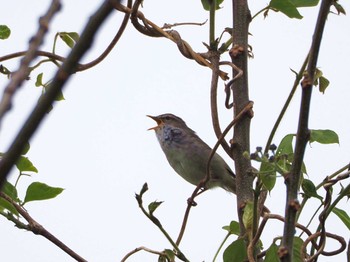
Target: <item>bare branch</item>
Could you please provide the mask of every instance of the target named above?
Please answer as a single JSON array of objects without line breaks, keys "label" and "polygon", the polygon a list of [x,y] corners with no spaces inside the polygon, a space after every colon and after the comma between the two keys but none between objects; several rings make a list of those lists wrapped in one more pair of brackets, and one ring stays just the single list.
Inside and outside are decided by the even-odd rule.
[{"label": "bare branch", "polygon": [[298,201],[298,187],[300,179],[302,166],[306,145],[309,139],[308,119],[309,117],[311,96],[318,55],[325,24],[332,2],[332,0],[323,0],[320,8],[313,39],[309,54],[309,57],[307,70],[307,74],[301,84],[302,86],[302,94],[298,128],[294,153],[295,158],[294,158],[291,169],[291,173],[285,177],[285,181],[287,188],[286,211],[285,215],[286,219],[283,236],[282,245],[281,249],[286,250],[281,257],[281,261],[286,262],[292,261],[293,238],[295,231],[295,223],[296,215],[300,205]]},{"label": "bare branch", "polygon": [[90,19],[82,34],[80,39],[72,50],[67,59],[58,70],[49,88],[42,98],[38,103],[22,127],[8,150],[3,156],[0,162],[0,188],[1,188],[9,172],[21,154],[26,144],[37,129],[53,103],[72,73],[76,72],[76,67],[83,54],[89,49],[93,42],[93,39],[95,34],[106,18],[113,10],[113,6],[111,4],[111,0],[106,0]]},{"label": "bare branch", "polygon": [[19,205],[8,196],[2,192],[0,192],[0,197],[11,203],[22,217],[28,222],[28,225],[25,225],[17,219],[13,221],[16,225],[21,224],[23,224],[23,228],[32,232],[37,235],[40,235],[44,237],[61,249],[74,259],[81,262],[85,262],[88,260],[86,260],[80,256],[61,241],[53,235],[40,224],[30,216],[28,212],[21,206]]},{"label": "bare branch", "polygon": [[42,44],[44,36],[45,36],[48,30],[49,24],[53,17],[60,9],[61,5],[60,0],[52,0],[51,4],[46,14],[39,19],[39,28],[37,32],[30,40],[29,48],[25,55],[21,61],[19,69],[14,73],[12,75],[11,80],[4,90],[4,94],[0,103],[0,125],[6,112],[10,110],[12,105],[12,98],[15,93],[22,84],[23,81],[28,78],[30,71],[29,66],[32,61],[36,58],[38,47]]}]

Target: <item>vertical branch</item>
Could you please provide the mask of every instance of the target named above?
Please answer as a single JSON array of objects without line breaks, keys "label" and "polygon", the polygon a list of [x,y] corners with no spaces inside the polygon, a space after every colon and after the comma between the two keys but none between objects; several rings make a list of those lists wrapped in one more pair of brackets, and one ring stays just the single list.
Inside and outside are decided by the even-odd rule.
[{"label": "vertical branch", "polygon": [[[248,8],[247,0],[233,0],[233,36],[234,41],[230,54],[233,63],[243,71],[243,75],[236,80],[231,87],[232,89],[234,100],[234,117],[249,103],[248,80],[247,64],[248,54],[248,29],[251,19],[250,12]],[[254,178],[251,173],[251,161],[243,156],[244,151],[250,152],[250,119],[252,115],[252,111],[241,119],[241,121],[235,125],[232,147],[233,157],[235,161],[237,196],[237,205],[241,231],[241,234],[244,235],[246,231],[242,220],[243,214],[243,209],[247,202],[253,201],[252,183]],[[233,74],[234,76],[238,73],[233,69]]]},{"label": "vertical branch", "polygon": [[325,24],[332,2],[332,0],[323,0],[320,9],[315,29],[312,43],[309,54],[307,73],[301,84],[302,88],[302,95],[298,126],[294,156],[294,160],[291,168],[291,172],[285,178],[285,182],[287,189],[287,195],[285,211],[285,218],[286,218],[282,243],[282,245],[279,251],[281,261],[292,261],[293,239],[295,231],[295,224],[296,214],[300,205],[297,198],[299,181],[301,176],[301,171],[306,145],[309,139],[309,132],[308,123],[312,91],[318,56],[323,32]]}]

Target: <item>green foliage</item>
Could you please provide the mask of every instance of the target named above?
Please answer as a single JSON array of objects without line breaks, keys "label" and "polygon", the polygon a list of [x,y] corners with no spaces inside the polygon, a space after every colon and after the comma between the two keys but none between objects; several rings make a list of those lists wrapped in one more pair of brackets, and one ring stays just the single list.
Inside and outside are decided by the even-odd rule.
[{"label": "green foliage", "polygon": [[[38,74],[36,79],[35,86],[38,87],[43,87],[42,91],[42,95],[44,95],[50,87],[51,81],[50,79],[47,83],[43,83],[43,73],[39,73],[41,74]],[[56,98],[55,101],[61,101],[65,99],[62,92],[60,92]]]},{"label": "green foliage", "polygon": [[344,224],[348,229],[349,231],[350,229],[350,218],[348,214],[344,210],[334,207],[332,210],[333,213],[338,216],[338,217]]},{"label": "green foliage", "polygon": [[223,254],[223,261],[226,262],[233,262],[231,261],[240,262],[245,261],[247,258],[246,247],[245,242],[243,238],[239,238],[231,243],[226,249]]},{"label": "green foliage", "polygon": [[304,197],[311,198],[309,197],[314,197],[321,200],[322,203],[323,198],[319,195],[317,193],[316,187],[312,181],[307,179],[303,179],[302,184],[302,186]]},{"label": "green foliage", "polygon": [[5,25],[0,25],[0,38],[1,40],[5,40],[5,39],[9,38],[9,37],[11,33],[11,31],[9,27]]},{"label": "green foliage", "polygon": [[233,234],[239,236],[240,232],[240,230],[239,223],[236,221],[231,221],[229,226],[224,226],[223,229],[227,231],[231,234]]},{"label": "green foliage", "polygon": [[317,142],[323,144],[331,144],[335,143],[339,144],[339,138],[337,134],[334,131],[330,130],[310,130],[310,143],[315,142]]},{"label": "green foliage", "polygon": [[73,48],[78,40],[79,40],[79,34],[75,32],[59,32],[58,35],[62,40],[65,43],[71,48]]},{"label": "green foliage", "polygon": [[[211,5],[215,0],[201,0],[203,7],[206,11],[209,11],[211,7]],[[215,11],[216,10],[220,9],[220,3],[221,5],[224,0],[216,0],[215,7]]]},{"label": "green foliage", "polygon": [[336,10],[338,15],[342,14],[345,15],[346,15],[346,11],[345,10],[338,2],[338,0],[333,1],[332,3]]},{"label": "green foliage", "polygon": [[300,237],[294,237],[293,244],[293,262],[301,262],[303,261],[301,252],[301,248],[304,242]]},{"label": "green foliage", "polygon": [[244,208],[243,217],[243,223],[246,229],[249,230],[252,228],[253,221],[253,217],[254,209],[253,211],[254,206],[252,202],[247,202]]},{"label": "green foliage", "polygon": [[18,211],[16,209],[13,205],[13,204],[2,198],[0,198],[0,211],[6,210],[18,217],[19,215]]},{"label": "green foliage", "polygon": [[24,204],[31,201],[45,200],[49,199],[54,198],[61,193],[64,189],[62,188],[55,187],[51,187],[43,183],[37,182],[33,182],[27,189],[25,198],[23,204]]},{"label": "green foliage", "polygon": [[148,208],[150,215],[153,215],[154,211],[164,202],[160,201],[153,201],[155,202],[151,202],[148,206]]},{"label": "green foliage", "polygon": [[33,164],[28,158],[29,157],[20,156],[16,163],[16,166],[20,172],[23,172],[28,171],[38,173],[38,171],[36,167]]},{"label": "green foliage", "polygon": [[267,248],[266,255],[264,261],[265,262],[280,262],[280,260],[278,254],[278,246],[274,243],[272,243],[268,249]]},{"label": "green foliage", "polygon": [[0,65],[0,73],[5,75],[9,78],[11,74],[11,71],[3,65]]},{"label": "green foliage", "polygon": [[[299,13],[298,8],[303,7],[310,7],[318,5],[319,0],[271,0],[269,5],[268,8],[278,12],[279,11],[281,12],[290,18],[294,18],[301,19],[304,17]],[[266,17],[267,13],[265,13]]]}]

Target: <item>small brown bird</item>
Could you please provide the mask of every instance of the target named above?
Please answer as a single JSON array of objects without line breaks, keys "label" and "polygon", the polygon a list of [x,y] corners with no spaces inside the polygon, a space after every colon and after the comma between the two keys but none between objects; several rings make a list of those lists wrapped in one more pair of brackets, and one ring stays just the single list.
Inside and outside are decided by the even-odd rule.
[{"label": "small brown bird", "polygon": [[[169,113],[156,116],[148,116],[157,122],[157,126],[151,128],[148,130],[154,130],[161,147],[167,158],[169,163],[172,167],[180,176],[193,185],[197,185],[206,177],[207,169],[207,163],[212,149],[200,138],[196,134],[193,130],[189,128],[181,118]],[[211,161],[210,168],[210,179],[204,187],[208,189],[216,187],[220,187],[230,192],[235,193],[236,189],[235,175],[222,157],[215,153]]]}]

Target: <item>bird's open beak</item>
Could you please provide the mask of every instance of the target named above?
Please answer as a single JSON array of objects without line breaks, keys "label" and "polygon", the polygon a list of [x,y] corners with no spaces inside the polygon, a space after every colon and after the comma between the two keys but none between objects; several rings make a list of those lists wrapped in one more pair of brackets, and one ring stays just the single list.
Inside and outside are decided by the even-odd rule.
[{"label": "bird's open beak", "polygon": [[148,130],[156,130],[162,123],[162,121],[160,120],[161,119],[155,116],[147,115],[146,116],[151,118],[152,119],[157,122],[157,126],[149,128]]}]

